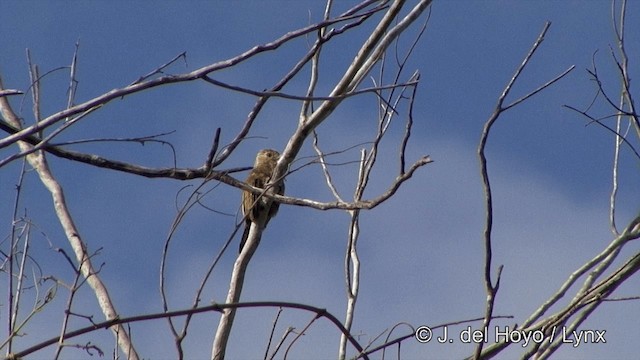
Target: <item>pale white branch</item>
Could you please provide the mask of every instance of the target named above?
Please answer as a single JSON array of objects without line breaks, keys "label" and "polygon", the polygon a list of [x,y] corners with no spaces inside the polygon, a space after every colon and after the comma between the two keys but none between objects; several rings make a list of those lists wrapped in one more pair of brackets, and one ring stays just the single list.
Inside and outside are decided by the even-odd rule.
[{"label": "pale white branch", "polygon": [[[75,254],[81,272],[93,290],[103,314],[108,321],[119,317],[105,285],[98,275],[87,253],[86,246],[80,236],[80,232],[75,225],[66,203],[64,193],[62,188],[53,175],[42,152],[36,152],[27,156],[27,160],[36,171],[41,181],[51,194],[56,215]],[[112,330],[116,337],[119,346],[128,359],[137,360],[138,355],[125,328],[121,325],[115,325]],[[5,97],[0,97],[0,114],[14,127],[18,128],[20,123]],[[24,142],[18,142],[22,151],[28,151],[30,145]],[[4,88],[0,78],[0,89]]]}]

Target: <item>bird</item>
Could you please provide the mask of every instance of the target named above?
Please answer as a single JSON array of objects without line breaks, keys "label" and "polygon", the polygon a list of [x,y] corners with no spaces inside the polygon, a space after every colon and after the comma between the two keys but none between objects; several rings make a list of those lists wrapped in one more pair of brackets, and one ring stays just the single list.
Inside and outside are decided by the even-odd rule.
[{"label": "bird", "polygon": [[[242,193],[242,212],[245,219],[245,227],[241,241],[239,251],[241,252],[248,237],[251,223],[257,223],[264,218],[264,227],[265,229],[270,219],[277,214],[279,207],[279,203],[273,201],[264,196],[245,190]],[[263,188],[271,180],[280,155],[276,150],[270,149],[262,149],[257,153],[254,165],[252,170],[246,179],[246,183],[258,188]],[[280,195],[284,195],[285,187],[284,182],[280,181],[274,187],[273,192]]]}]

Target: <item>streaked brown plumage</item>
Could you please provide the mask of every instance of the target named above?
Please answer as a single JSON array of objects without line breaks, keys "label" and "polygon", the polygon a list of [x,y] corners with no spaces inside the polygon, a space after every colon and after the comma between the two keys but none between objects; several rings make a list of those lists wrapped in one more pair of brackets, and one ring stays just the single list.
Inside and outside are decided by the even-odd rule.
[{"label": "streaked brown plumage", "polygon": [[[242,196],[242,211],[245,218],[245,229],[240,244],[240,253],[249,235],[249,230],[252,222],[257,223],[262,217],[266,217],[264,222],[265,229],[270,219],[277,214],[279,206],[278,202],[272,202],[266,197],[255,194],[249,191],[243,191]],[[263,188],[270,181],[280,155],[277,151],[270,149],[263,149],[258,152],[253,168],[245,182],[257,188]],[[283,181],[273,191],[283,196],[285,188]]]}]

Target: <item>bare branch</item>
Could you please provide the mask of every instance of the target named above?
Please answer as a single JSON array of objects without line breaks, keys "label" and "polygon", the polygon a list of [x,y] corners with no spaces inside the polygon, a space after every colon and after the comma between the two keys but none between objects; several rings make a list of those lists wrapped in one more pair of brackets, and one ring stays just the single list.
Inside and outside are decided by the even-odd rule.
[{"label": "bare branch", "polygon": [[183,52],[177,55],[166,63],[160,66],[147,74],[142,76],[131,84],[132,85],[139,83],[155,75],[160,74],[164,74],[164,70],[180,59],[183,59],[186,65],[186,52]]},{"label": "bare branch", "polygon": [[391,42],[397,38],[403,30],[421,14],[431,2],[430,0],[422,0],[401,20],[389,30],[390,25],[398,15],[405,1],[395,0],[370,36],[362,46],[354,60],[329,95],[335,99],[324,101],[310,116],[302,118],[298,128],[295,133],[290,139],[282,154],[275,172],[275,177],[280,179],[299,151],[307,137],[319,124],[327,118],[340,103],[342,99],[336,97],[347,93],[357,87],[363,78],[380,58]]},{"label": "bare branch", "polygon": [[291,94],[283,93],[279,91],[260,91],[229,84],[214,79],[208,76],[202,76],[203,80],[217,86],[227,89],[255,96],[268,98],[273,97],[294,100],[301,100],[308,102],[322,100],[331,100],[344,99],[368,93],[376,93],[381,90],[405,87],[411,85],[416,85],[418,81],[410,81],[406,83],[396,83],[388,85],[382,85],[375,87],[364,88],[360,90],[354,91],[339,95],[333,96],[312,96],[310,95],[302,96]]},{"label": "bare branch", "polygon": [[[282,312],[282,308],[279,308],[274,319],[271,331],[269,337],[264,356],[264,360],[266,360],[269,358],[268,356],[271,345],[277,324],[280,316]],[[289,333],[289,331],[287,331],[279,343],[274,351],[274,356],[283,342],[286,337]]]},{"label": "bare branch", "polygon": [[[20,236],[18,236],[18,210],[21,198],[25,175],[26,162],[23,161],[16,186],[16,193],[14,199],[11,228],[10,243],[9,251],[6,256],[6,261],[8,269],[7,300],[7,307],[8,331],[9,336],[8,343],[7,352],[11,354],[12,348],[12,339],[15,332],[18,313],[17,307],[19,302],[18,298],[20,289],[20,286],[17,286],[14,293],[14,259],[17,253],[16,249]],[[26,258],[26,247],[27,237],[25,237],[25,243],[24,258]],[[20,272],[25,271],[21,265],[19,268]],[[27,222],[26,233],[28,233],[29,226]],[[18,274],[18,279],[22,279],[22,275]]]},{"label": "bare branch", "polygon": [[[503,106],[504,101],[518,78],[531,59],[533,55],[542,43],[551,23],[546,22],[541,32],[522,62],[519,66],[499,97],[493,112],[485,124],[483,128],[477,152],[481,169],[481,176],[483,184],[483,189],[485,197],[485,217],[484,240],[485,257],[484,266],[484,283],[487,296],[485,317],[480,331],[486,331],[489,327],[492,316],[495,299],[499,288],[500,278],[503,269],[502,265],[499,266],[495,285],[492,280],[492,236],[493,214],[493,202],[491,188],[489,178],[487,161],[485,153],[485,149],[489,134],[492,127],[502,113],[507,110],[536,94],[563,77],[574,68],[571,67],[560,75],[542,86],[521,98],[506,106]],[[482,349],[484,344],[481,341],[476,347],[474,355],[474,359],[480,359],[483,353]]]},{"label": "bare branch", "polygon": [[[92,109],[98,106],[102,106],[113,100],[158,86],[198,80],[213,72],[234,66],[261,53],[275,50],[285,43],[301,36],[336,23],[369,16],[374,13],[383,10],[385,7],[378,7],[361,14],[354,14],[350,13],[336,18],[320,22],[286,34],[276,40],[266,44],[256,46],[245,52],[233,58],[208,65],[188,73],[165,76],[131,84],[122,88],[112,90],[100,96],[51,115],[39,122],[0,140],[0,149],[18,141],[26,138],[52,125],[61,120]],[[368,0],[367,4],[376,2]]]},{"label": "bare branch", "polygon": [[311,326],[319,317],[319,314],[315,314],[317,315],[309,321],[302,330],[299,331],[289,345],[285,351],[283,358],[287,360],[289,352],[297,340],[300,339]]},{"label": "bare branch", "polygon": [[291,333],[294,333],[295,328],[291,327],[288,327],[285,331],[280,340],[276,346],[271,356],[267,358],[265,355],[265,360],[269,359],[270,360],[274,359],[276,354],[281,348],[283,346],[286,339]]},{"label": "bare branch", "polygon": [[327,183],[327,187],[329,188],[333,195],[338,201],[343,202],[343,201],[333,181],[328,168],[326,161],[326,154],[323,153],[319,147],[318,142],[318,138],[317,134],[314,129],[313,134],[313,147],[316,152],[318,156],[318,160],[320,164],[325,178],[325,182]]},{"label": "bare branch", "polygon": [[505,111],[515,106],[533,96],[542,91],[553,84],[561,79],[574,69],[576,65],[572,65],[562,73],[547,82],[524,96],[516,100],[502,109]]},{"label": "bare branch", "polygon": [[[208,312],[221,312],[227,309],[234,308],[243,308],[271,307],[296,309],[316,313],[316,318],[325,318],[330,322],[342,333],[348,333],[337,318],[325,309],[299,303],[272,301],[262,301],[258,302],[250,302],[226,304],[214,304],[197,308],[149,314],[137,316],[117,318],[69,332],[64,334],[64,339],[69,339],[102,329],[107,329],[117,325],[127,324],[144,321],[174,317],[185,316],[189,314],[196,314]],[[57,343],[59,337],[55,337],[41,343],[19,352],[12,354],[13,358],[21,358],[31,354],[53,344]],[[357,351],[362,352],[363,348],[353,337],[349,335],[349,342]],[[366,355],[362,357],[368,359]]]},{"label": "bare branch", "polygon": [[584,111],[578,109],[572,106],[568,105],[563,105],[563,106],[580,114],[590,119],[592,123],[595,123],[601,126],[615,135],[620,142],[625,143],[638,159],[640,159],[640,153],[635,148],[626,138],[626,137],[619,133],[617,129],[613,129],[607,125],[603,123],[600,119],[596,119]]},{"label": "bare branch", "polygon": [[[350,218],[349,227],[347,235],[347,244],[344,261],[345,271],[345,281],[347,297],[347,305],[344,326],[350,332],[355,314],[355,307],[357,302],[360,286],[360,260],[357,249],[357,244],[360,233],[360,224],[359,220],[360,210],[349,210],[348,214]],[[367,155],[366,150],[362,149],[358,174],[358,178],[354,192],[354,201],[361,200],[366,184],[368,173],[366,172],[368,167],[372,166],[372,162],[367,161]],[[338,359],[344,360],[346,356],[347,337],[343,334],[340,340]]]},{"label": "bare branch", "polygon": [[[617,237],[599,254],[571,274],[565,283],[541,306],[516,329],[525,332],[541,331],[549,337],[553,337],[554,332],[562,326],[575,314],[585,308],[585,312],[578,317],[572,326],[576,326],[580,323],[608,296],[621,284],[640,269],[640,254],[636,254],[605,279],[595,286],[589,286],[589,289],[582,288],[570,303],[554,314],[541,319],[542,315],[561,299],[572,285],[583,275],[592,268],[602,262],[605,268],[608,255],[618,251],[629,241],[640,238],[640,214],[632,220],[621,234]],[[482,353],[482,358],[491,358],[511,344],[510,343],[500,342],[488,346]],[[528,354],[539,354],[548,348],[541,346],[543,342],[537,342],[532,350],[531,348]],[[584,284],[590,284],[592,281],[591,277],[586,280]],[[600,274],[601,270],[594,270],[592,274]]]},{"label": "bare branch", "polygon": [[0,91],[0,97],[2,97],[14,95],[20,95],[24,94],[22,91],[13,89],[5,89]]},{"label": "bare branch", "polygon": [[[245,273],[249,262],[257,248],[264,228],[266,217],[258,219],[260,223],[251,222],[251,224],[248,237],[239,255],[234,264],[226,300],[227,304],[239,302],[244,282]],[[227,308],[222,313],[214,339],[212,349],[211,360],[223,360],[225,357],[228,340],[236,313],[236,308]]]},{"label": "bare branch", "polygon": [[[70,69],[70,77],[68,89],[68,95],[67,108],[69,108],[73,105],[77,88],[78,82],[76,78],[77,70],[77,59],[79,48],[79,41],[77,41],[75,45],[75,49]],[[67,121],[70,119],[68,118],[65,120]]]},{"label": "bare branch", "polygon": [[[396,344],[399,344],[403,341],[411,338],[415,338],[419,335],[416,334],[417,329],[415,329],[412,325],[405,323],[401,323],[394,326],[394,330],[398,325],[408,325],[411,329],[411,333],[391,340],[387,337],[386,341],[382,344],[371,349],[367,349],[362,353],[358,354],[354,359],[358,359],[363,358],[364,355],[369,355],[381,351],[385,351],[389,347]],[[479,321],[483,321],[484,317],[477,317],[479,318],[468,319],[444,323],[436,325],[430,326],[429,327],[430,330],[434,330],[452,326],[457,325]],[[512,319],[514,316],[493,316],[492,319]],[[390,331],[389,336],[392,335]]]},{"label": "bare branch", "polygon": [[[296,198],[267,193],[263,195],[283,204],[309,207],[321,210],[339,209],[343,210],[372,209],[379,205],[394,195],[401,185],[406,181],[411,178],[417,169],[434,161],[428,156],[424,156],[416,161],[404,174],[398,175],[394,181],[386,191],[377,197],[369,200],[364,200],[349,202],[343,202],[339,201],[331,202],[322,202],[301,198]],[[218,179],[233,186],[237,186],[255,193],[260,189],[251,187],[242,182],[241,182],[230,177]]]},{"label": "bare branch", "polygon": [[[99,277],[90,260],[86,251],[86,246],[80,236],[80,231],[76,228],[66,203],[62,188],[50,171],[46,159],[42,153],[34,153],[27,156],[27,161],[36,169],[41,181],[51,194],[55,211],[64,230],[66,236],[76,255],[76,259],[84,276],[88,281],[96,296],[102,311],[107,319],[112,319],[118,316],[114,306],[110,298],[106,287]],[[121,348],[129,359],[138,359],[137,353],[124,328],[116,328],[114,332]],[[6,98],[2,97],[0,101],[0,114],[15,127],[20,127],[19,120],[11,108]],[[28,150],[29,144],[20,141],[19,145],[22,151]],[[0,81],[0,89],[4,88],[0,79]]]}]

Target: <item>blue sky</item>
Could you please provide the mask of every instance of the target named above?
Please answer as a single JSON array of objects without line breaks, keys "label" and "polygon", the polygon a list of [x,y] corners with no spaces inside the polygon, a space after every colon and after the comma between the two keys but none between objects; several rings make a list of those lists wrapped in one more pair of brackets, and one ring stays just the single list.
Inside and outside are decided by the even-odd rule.
[{"label": "blue sky", "polygon": [[[515,316],[499,325],[519,323],[551,295],[575,269],[599,252],[612,238],[607,221],[613,139],[611,134],[561,105],[585,108],[595,95],[595,85],[586,71],[595,59],[607,89],[615,93],[619,85],[608,47],[615,46],[608,1],[435,1],[426,31],[408,65],[406,77],[417,68],[421,74],[409,160],[429,154],[435,161],[419,171],[390,201],[362,214],[360,249],[363,264],[361,292],[353,329],[364,343],[400,322],[431,325],[483,316],[485,295],[482,280],[483,200],[475,151],[483,124],[491,113],[501,92],[548,19],[552,24],[543,44],[507,99],[515,100],[575,64],[575,70],[554,86],[503,115],[492,131],[487,151],[495,199],[494,264],[505,266],[495,314]],[[79,42],[77,103],[130,83],[184,51],[188,62],[177,62],[168,72],[183,73],[230,57],[322,18],[322,1],[154,2],[1,2],[0,3],[0,73],[7,88],[28,90],[29,80],[24,50],[28,48],[42,73],[70,64],[75,44]],[[151,180],[49,157],[53,172],[64,187],[74,219],[91,249],[102,249],[96,261],[104,264],[101,273],[122,316],[161,311],[158,278],[161,250],[179,204],[199,181]],[[263,236],[263,241],[248,270],[242,299],[294,301],[324,307],[342,320],[346,303],[343,266],[348,217],[340,212],[283,206]],[[164,87],[113,101],[61,135],[60,140],[140,136],[175,131],[163,139],[175,145],[178,167],[197,167],[204,162],[215,128],[222,127],[222,143],[230,141],[244,122],[255,98],[195,82]],[[203,203],[228,216],[197,208],[191,211],[174,237],[169,265],[172,309],[188,308],[201,275],[233,229],[241,192],[224,184],[208,194]],[[627,358],[637,354],[637,348],[627,340],[639,337],[637,325],[638,302],[604,304],[583,326],[607,331],[607,343],[560,349],[560,358]],[[53,212],[51,201],[34,172],[28,172],[20,209],[37,225],[31,249],[44,269],[69,282],[73,277],[60,256],[49,250],[49,242],[70,251]],[[296,126],[300,103],[277,98],[267,105],[247,139],[224,166],[250,166],[257,150],[267,147],[282,150]],[[323,150],[338,150],[368,139],[374,130],[377,111],[372,95],[347,100],[318,130]],[[216,75],[216,79],[259,90],[272,86],[306,50],[309,42],[302,39]],[[261,357],[276,309],[240,311],[229,347],[229,358]],[[101,143],[74,146],[78,150],[151,166],[171,166],[170,147],[154,144]],[[368,24],[325,49],[320,90],[326,92],[355,54],[372,25]],[[334,358],[340,336],[328,323],[319,320],[291,351],[294,358]],[[145,358],[173,357],[173,347],[166,320],[133,325],[134,340]],[[627,149],[623,151],[618,224],[624,224],[638,213],[639,162]],[[310,166],[286,178],[288,195],[330,201],[319,167]],[[397,172],[396,154],[404,123],[393,126],[368,197],[385,188]],[[20,163],[15,162],[0,169],[0,232],[8,234]],[[65,108],[68,73],[59,69],[46,77],[42,92],[42,114],[51,114]],[[204,315],[194,323],[186,344],[188,358],[208,357],[217,316]],[[402,347],[404,358],[459,358],[471,354],[469,345],[423,345],[409,339]],[[224,299],[237,245],[235,241],[215,272],[203,298],[219,302]],[[37,317],[19,346],[57,335],[61,315],[52,310]],[[633,80],[638,74],[638,3],[628,4],[627,44]],[[333,168],[343,196],[348,199],[358,169],[353,165]],[[303,328],[311,314],[285,310],[276,337],[288,326]],[[29,98],[13,97],[12,104],[28,124],[33,122]],[[94,297],[84,288],[76,311],[98,313]],[[613,295],[638,296],[638,279],[631,279]],[[107,331],[85,337],[109,350],[113,342]],[[308,77],[303,76],[284,89],[289,93],[303,94]],[[593,113],[603,116],[612,111],[599,103]],[[67,350],[64,358],[83,358],[81,351]],[[638,245],[630,243],[620,258],[625,260]],[[63,306],[67,293],[61,290],[54,306]],[[521,349],[514,345],[503,358],[517,356]],[[0,150],[0,159],[17,151],[12,147]],[[357,159],[358,148],[339,159]],[[300,156],[312,155],[311,145],[306,144]],[[82,319],[74,319],[72,328],[88,325]],[[415,35],[415,27],[403,38],[404,44]],[[351,6],[341,1],[335,14]],[[46,357],[53,352],[49,348],[37,354]]]}]

